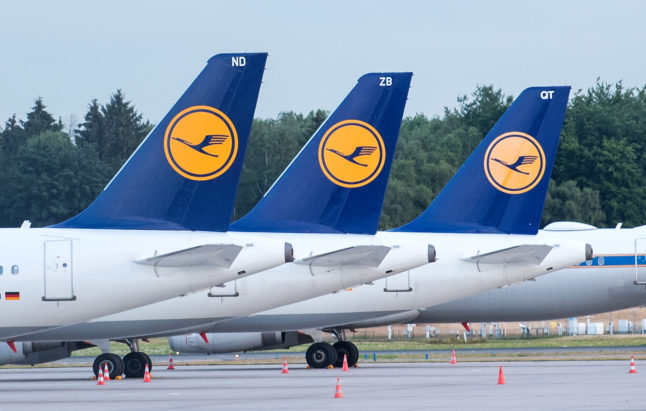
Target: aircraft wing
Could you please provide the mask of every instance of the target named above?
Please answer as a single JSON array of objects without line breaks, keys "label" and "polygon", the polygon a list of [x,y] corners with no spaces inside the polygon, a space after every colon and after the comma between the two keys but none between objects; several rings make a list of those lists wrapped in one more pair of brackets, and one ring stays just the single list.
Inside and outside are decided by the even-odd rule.
[{"label": "aircraft wing", "polygon": [[390,250],[390,247],[379,245],[368,245],[364,246],[355,246],[342,249],[297,260],[294,263],[298,264],[323,267],[347,265],[357,265],[371,267],[378,267]]},{"label": "aircraft wing", "polygon": [[181,267],[202,265],[203,266],[212,266],[220,268],[229,268],[242,249],[242,247],[234,244],[206,244],[155,256],[139,260],[135,260],[135,263],[160,267]]},{"label": "aircraft wing", "polygon": [[520,245],[507,248],[473,256],[464,259],[464,261],[487,264],[509,264],[513,263],[520,264],[525,264],[540,265],[545,258],[549,253],[553,247],[548,245],[532,244],[528,245]]}]

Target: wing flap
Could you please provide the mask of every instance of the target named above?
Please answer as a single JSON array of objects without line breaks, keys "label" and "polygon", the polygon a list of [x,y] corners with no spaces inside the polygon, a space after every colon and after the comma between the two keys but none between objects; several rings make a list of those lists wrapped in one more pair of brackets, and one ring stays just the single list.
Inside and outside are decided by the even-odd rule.
[{"label": "wing flap", "polygon": [[531,244],[527,245],[520,245],[481,254],[462,259],[465,261],[482,264],[525,264],[540,265],[545,258],[553,248],[553,246],[538,244]]},{"label": "wing flap", "polygon": [[337,250],[330,252],[308,257],[295,261],[296,264],[323,267],[347,265],[357,265],[369,267],[378,267],[390,250],[392,248],[381,245],[366,245],[364,246],[355,246]]},{"label": "wing flap", "polygon": [[206,244],[155,256],[137,260],[134,263],[145,265],[149,265],[157,267],[182,267],[202,265],[203,266],[211,266],[221,268],[229,268],[240,252],[243,247],[238,245],[230,244]]}]

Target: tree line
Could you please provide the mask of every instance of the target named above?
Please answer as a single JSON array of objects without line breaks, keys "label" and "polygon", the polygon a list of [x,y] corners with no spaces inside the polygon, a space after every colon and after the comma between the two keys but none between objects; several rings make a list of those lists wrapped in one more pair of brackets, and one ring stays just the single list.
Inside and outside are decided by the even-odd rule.
[{"label": "tree line", "polygon": [[[124,95],[121,90],[117,90],[106,104],[91,101],[83,122],[65,132],[62,122],[48,112],[42,99],[38,98],[24,120],[11,116],[0,130],[0,227],[15,227],[28,218],[34,226],[43,226],[62,221],[74,215],[91,203],[153,127]],[[621,82],[609,84],[598,81],[596,86],[571,94],[543,215],[543,224],[561,220],[572,220],[600,226],[613,226],[620,221],[630,227],[646,223],[646,88],[625,88]],[[480,86],[471,95],[458,97],[456,108],[445,108],[442,115],[431,117],[420,114],[403,120],[380,224],[381,229],[396,227],[413,219],[428,205],[512,102],[514,98],[491,86]],[[327,116],[326,111],[316,110],[305,115],[292,112],[280,113],[276,118],[254,119],[240,182],[233,218],[238,219],[253,207]]]}]

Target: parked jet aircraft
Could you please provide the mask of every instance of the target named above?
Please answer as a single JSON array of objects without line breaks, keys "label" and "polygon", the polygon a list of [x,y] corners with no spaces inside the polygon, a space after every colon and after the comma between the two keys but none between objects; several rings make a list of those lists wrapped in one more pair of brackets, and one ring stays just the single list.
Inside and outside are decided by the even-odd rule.
[{"label": "parked jet aircraft", "polygon": [[572,239],[584,239],[593,245],[596,254],[594,259],[541,278],[502,289],[496,289],[470,297],[423,309],[413,321],[420,322],[464,322],[533,321],[575,317],[629,308],[646,304],[646,226],[631,228],[600,229],[586,224],[571,222],[556,222],[548,225],[538,235],[544,238],[560,237]]},{"label": "parked jet aircraft", "polygon": [[[117,339],[126,339],[134,351],[121,359],[113,354],[104,353],[95,360],[95,372],[105,362],[115,377],[123,372],[130,377],[142,375],[145,364],[149,361],[143,353],[137,351],[136,337],[205,329],[220,319],[250,314],[265,309],[321,295],[378,279],[434,261],[436,250],[425,242],[409,242],[404,238],[393,237],[384,239],[375,237],[389,173],[412,73],[374,73],[363,76],[340,106],[320,128],[266,195],[274,199],[266,206],[254,209],[253,213],[271,213],[260,218],[272,225],[258,229],[276,232],[269,235],[257,233],[278,240],[288,239],[294,244],[296,261],[261,274],[260,281],[239,280],[227,286],[213,287],[210,293],[200,293],[152,305],[90,322],[29,335],[30,343],[21,344],[17,353],[8,353],[4,360],[38,362],[69,355],[69,349],[86,346],[81,343],[42,343],[33,341]],[[351,153],[350,160],[360,159],[358,165],[328,150]],[[213,141],[205,138],[197,144],[201,148]]]},{"label": "parked jet aircraft", "polygon": [[[539,225],[570,87],[552,87],[526,89],[507,111],[432,203],[417,219],[398,229],[378,235],[399,236],[433,242],[441,252],[441,259],[437,263],[381,280],[374,285],[325,296],[240,318],[223,321],[215,326],[211,331],[235,333],[209,335],[208,339],[232,346],[238,345],[238,350],[257,349],[259,339],[264,338],[268,346],[288,345],[287,340],[302,342],[306,338],[286,331],[318,329],[334,332],[339,338],[333,349],[326,343],[315,343],[307,350],[306,359],[313,368],[342,362],[343,354],[347,354],[349,363],[353,364],[358,359],[358,351],[352,343],[344,340],[344,329],[406,321],[420,316],[420,308],[442,303],[486,289],[495,288],[530,279],[591,258],[591,250],[557,236],[536,237]],[[196,342],[193,337],[180,336],[171,339],[174,349],[181,351],[201,351],[208,344]],[[255,331],[256,335],[242,333]]]},{"label": "parked jet aircraft", "polygon": [[[28,223],[17,229],[0,229],[0,289],[4,298],[0,298],[0,338],[11,343],[22,335],[79,322],[206,288],[291,261],[293,252],[287,242],[237,233],[227,233],[247,141],[267,55],[263,53],[223,54],[212,57],[206,67],[93,203],[76,217],[49,228],[30,228]],[[227,137],[202,149],[214,156],[198,153],[174,140],[178,136],[190,141],[197,141],[210,134],[220,134]]]}]

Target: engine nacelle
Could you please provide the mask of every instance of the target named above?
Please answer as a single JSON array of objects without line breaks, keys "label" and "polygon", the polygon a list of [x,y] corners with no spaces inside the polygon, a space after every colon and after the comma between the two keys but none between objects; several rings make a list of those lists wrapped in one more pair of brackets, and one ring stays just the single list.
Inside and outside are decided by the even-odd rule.
[{"label": "engine nacelle", "polygon": [[13,352],[9,345],[5,343],[0,343],[0,365],[8,364],[31,365],[54,361],[61,359],[70,357],[72,351],[92,346],[84,343],[70,342],[16,342],[15,347],[17,352]]},{"label": "engine nacelle", "polygon": [[206,334],[209,343],[206,343],[200,334],[194,333],[169,337],[169,342],[170,348],[174,351],[185,353],[223,353],[244,351],[263,350],[285,348],[312,342],[314,341],[309,335],[291,331],[289,332],[262,332],[234,333],[210,333]]}]

